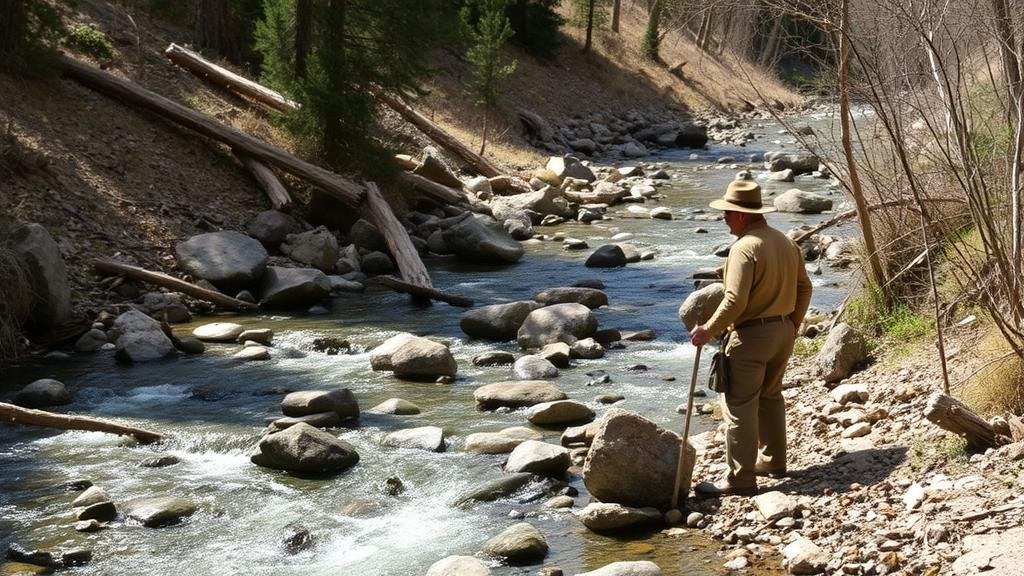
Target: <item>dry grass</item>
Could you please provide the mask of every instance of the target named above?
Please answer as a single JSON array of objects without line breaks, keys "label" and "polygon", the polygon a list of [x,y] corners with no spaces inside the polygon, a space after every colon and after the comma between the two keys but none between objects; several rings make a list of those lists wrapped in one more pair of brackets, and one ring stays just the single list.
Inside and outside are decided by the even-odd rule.
[{"label": "dry grass", "polygon": [[980,413],[989,414],[996,414],[1008,411],[1017,414],[1024,412],[1024,359],[1014,354],[1006,342],[996,330],[992,330],[978,343],[975,352],[982,364],[965,383],[961,395],[965,402]]}]

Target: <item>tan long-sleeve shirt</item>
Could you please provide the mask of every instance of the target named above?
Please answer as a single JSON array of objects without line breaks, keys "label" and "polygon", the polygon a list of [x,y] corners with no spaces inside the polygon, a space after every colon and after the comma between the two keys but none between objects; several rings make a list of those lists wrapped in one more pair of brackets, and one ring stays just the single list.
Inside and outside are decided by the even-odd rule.
[{"label": "tan long-sleeve shirt", "polygon": [[803,319],[809,305],[812,289],[800,250],[794,242],[783,233],[766,225],[747,230],[731,247],[724,271],[725,297],[705,327],[711,335],[717,336],[730,326],[752,319],[793,315],[799,319]]}]

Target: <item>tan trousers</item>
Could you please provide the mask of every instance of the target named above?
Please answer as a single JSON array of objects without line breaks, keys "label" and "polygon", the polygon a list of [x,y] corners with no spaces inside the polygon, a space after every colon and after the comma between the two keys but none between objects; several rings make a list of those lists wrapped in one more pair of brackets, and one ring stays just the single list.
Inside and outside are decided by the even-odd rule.
[{"label": "tan trousers", "polygon": [[756,485],[755,468],[759,450],[761,459],[770,470],[783,470],[786,466],[785,402],[782,393],[782,381],[795,340],[793,325],[787,318],[780,321],[743,327],[732,333],[726,347],[729,372],[729,392],[721,397],[724,420],[727,424],[726,443],[726,459],[730,469],[729,480],[733,485],[743,487]]}]

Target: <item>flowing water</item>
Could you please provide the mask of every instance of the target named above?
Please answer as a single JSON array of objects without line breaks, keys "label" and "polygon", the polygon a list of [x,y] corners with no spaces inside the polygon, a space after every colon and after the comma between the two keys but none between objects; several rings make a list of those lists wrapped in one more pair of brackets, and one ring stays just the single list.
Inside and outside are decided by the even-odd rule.
[{"label": "flowing water", "polygon": [[[514,343],[470,342],[458,327],[461,310],[440,303],[426,308],[413,306],[404,295],[374,289],[338,298],[329,316],[256,315],[232,321],[275,330],[274,356],[270,361],[239,364],[229,358],[236,345],[209,345],[205,355],[129,367],[117,366],[108,352],[9,370],[0,377],[2,398],[35,378],[54,376],[69,386],[75,400],[68,411],[124,420],[172,434],[168,441],[147,447],[103,433],[63,432],[0,426],[0,547],[15,541],[34,548],[92,548],[95,560],[70,574],[422,575],[434,561],[452,554],[475,554],[486,540],[515,522],[508,513],[519,510],[546,535],[551,548],[545,562],[573,574],[619,560],[653,560],[668,575],[721,573],[715,544],[695,530],[678,537],[655,531],[614,538],[590,533],[566,511],[542,509],[542,501],[518,497],[465,507],[452,505],[459,496],[500,475],[503,456],[466,454],[461,447],[468,434],[527,424],[523,412],[500,413],[476,411],[472,395],[476,386],[512,378],[509,367],[477,368],[468,361],[479,352],[495,349],[515,351]],[[720,194],[736,170],[706,166],[722,155],[745,156],[771,148],[777,124],[760,129],[768,137],[747,148],[717,147],[693,161],[685,150],[644,161],[665,162],[674,179],[659,190],[669,196],[655,205],[671,206],[676,219],[668,221],[631,217],[626,204],[610,209],[610,219],[589,225],[570,224],[537,230],[585,239],[593,249],[622,231],[634,235],[628,242],[658,251],[656,259],[613,270],[589,270],[582,265],[590,251],[565,252],[558,241],[532,245],[519,264],[501,267],[467,266],[446,258],[427,261],[436,287],[474,297],[478,305],[528,299],[543,288],[570,285],[583,277],[603,280],[611,305],[595,311],[601,326],[625,330],[654,329],[657,340],[633,343],[563,372],[553,383],[602,414],[609,408],[593,401],[596,395],[615,391],[626,398],[614,406],[637,411],[660,425],[679,431],[684,420],[674,409],[684,401],[694,353],[675,310],[691,289],[694,268],[720,265],[711,248],[731,240],[724,223],[687,220],[687,215]],[[356,446],[362,460],[347,473],[328,479],[303,479],[252,465],[247,457],[268,421],[280,415],[280,396],[260,394],[275,387],[302,390],[332,386],[350,387],[364,410],[390,397],[404,397],[423,408],[417,416],[362,415],[357,427],[339,430],[339,436]],[[181,525],[156,530],[119,522],[96,534],[75,533],[65,483],[82,477],[105,489],[116,503],[140,496],[178,495],[194,499],[200,511]],[[452,385],[407,382],[369,370],[369,349],[401,330],[446,338],[459,362],[459,375]],[[428,425],[444,428],[449,450],[439,453],[380,447],[381,437],[395,429]],[[845,294],[847,277],[822,266],[812,305],[822,309],[834,308]],[[316,536],[316,546],[295,556],[285,555],[279,542],[284,525],[298,521]],[[311,351],[313,338],[334,335],[349,340],[360,353],[331,356]],[[804,177],[795,184],[762,183],[769,192],[791,188],[827,192],[826,181]],[[768,220],[782,230],[824,217],[771,214]],[[182,463],[165,468],[142,468],[138,463],[159,453],[178,456]],[[389,476],[399,476],[407,488],[399,497],[385,496],[379,486]],[[507,567],[492,562],[494,575],[535,574],[539,566]],[[578,509],[589,499],[581,478],[572,477]],[[587,386],[594,370],[605,370],[613,382]],[[694,434],[715,425],[705,416],[694,420]],[[558,443],[558,430],[544,430],[546,441]],[[647,364],[647,372],[626,371],[633,364]],[[837,211],[846,207],[836,192]]]}]

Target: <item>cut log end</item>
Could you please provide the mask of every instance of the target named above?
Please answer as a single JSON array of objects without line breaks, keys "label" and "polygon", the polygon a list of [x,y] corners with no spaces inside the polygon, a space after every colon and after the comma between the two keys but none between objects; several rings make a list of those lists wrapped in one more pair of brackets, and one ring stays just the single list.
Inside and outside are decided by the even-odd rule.
[{"label": "cut log end", "polygon": [[1011,443],[1012,439],[997,432],[992,426],[963,403],[941,392],[936,392],[929,400],[924,414],[927,419],[941,428],[964,438],[972,449],[983,450]]}]

